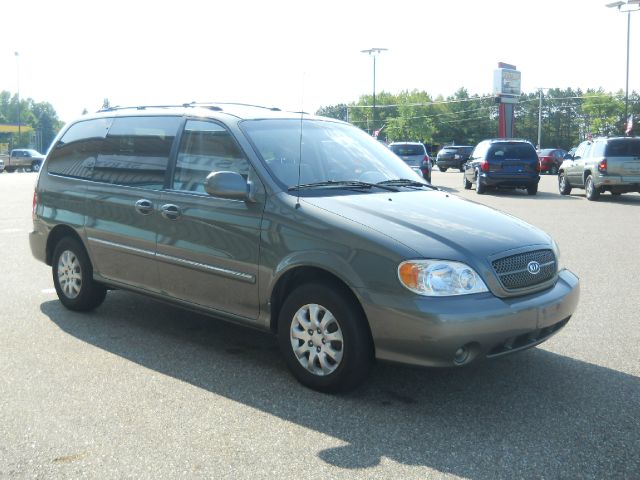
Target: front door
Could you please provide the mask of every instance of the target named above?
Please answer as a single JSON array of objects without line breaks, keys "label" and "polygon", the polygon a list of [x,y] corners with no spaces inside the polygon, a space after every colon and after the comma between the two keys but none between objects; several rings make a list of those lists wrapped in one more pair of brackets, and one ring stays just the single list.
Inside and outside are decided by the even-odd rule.
[{"label": "front door", "polygon": [[[249,319],[258,319],[258,283],[260,232],[264,202],[263,189],[251,166],[232,136],[225,128],[215,122],[200,120],[187,120],[181,139],[171,186],[161,196],[157,243],[157,255],[161,289],[166,295],[194,304]],[[204,183],[208,174],[215,171],[235,171],[256,184],[256,200],[252,202],[212,197],[205,192]]]}]

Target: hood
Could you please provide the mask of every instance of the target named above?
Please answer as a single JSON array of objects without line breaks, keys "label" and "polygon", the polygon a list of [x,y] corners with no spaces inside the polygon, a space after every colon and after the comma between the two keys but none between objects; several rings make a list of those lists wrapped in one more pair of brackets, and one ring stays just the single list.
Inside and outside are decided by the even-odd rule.
[{"label": "hood", "polygon": [[496,254],[519,248],[536,245],[552,246],[552,240],[547,234],[519,219],[493,209],[441,191],[413,191],[409,192],[392,192],[323,197],[306,197],[304,201],[317,207],[377,231],[414,250],[417,257],[457,260],[468,262],[472,259],[480,260]]}]

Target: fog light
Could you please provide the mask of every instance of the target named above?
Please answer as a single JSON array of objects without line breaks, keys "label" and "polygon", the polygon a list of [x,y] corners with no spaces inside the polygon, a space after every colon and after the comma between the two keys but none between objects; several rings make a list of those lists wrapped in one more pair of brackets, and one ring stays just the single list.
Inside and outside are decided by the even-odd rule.
[{"label": "fog light", "polygon": [[466,362],[469,356],[469,352],[467,348],[463,346],[457,349],[454,355],[454,362],[457,364],[462,364]]}]

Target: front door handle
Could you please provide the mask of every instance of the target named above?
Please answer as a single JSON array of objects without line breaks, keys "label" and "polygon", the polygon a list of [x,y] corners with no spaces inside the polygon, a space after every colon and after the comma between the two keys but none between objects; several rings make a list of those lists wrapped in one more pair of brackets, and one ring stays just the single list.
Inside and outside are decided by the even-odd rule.
[{"label": "front door handle", "polygon": [[181,215],[181,210],[177,205],[171,204],[166,204],[161,207],[161,215],[165,218],[170,220],[174,220],[178,219]]},{"label": "front door handle", "polygon": [[135,208],[140,214],[144,215],[148,215],[152,213],[153,211],[153,205],[151,201],[146,199],[141,199],[135,202]]}]

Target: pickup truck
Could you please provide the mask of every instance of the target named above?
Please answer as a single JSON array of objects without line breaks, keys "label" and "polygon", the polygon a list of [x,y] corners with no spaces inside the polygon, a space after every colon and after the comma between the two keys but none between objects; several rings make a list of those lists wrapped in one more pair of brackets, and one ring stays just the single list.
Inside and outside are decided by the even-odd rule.
[{"label": "pickup truck", "polygon": [[29,169],[32,171],[39,171],[41,165],[44,159],[44,155],[33,149],[12,149],[9,155],[0,155],[0,161],[4,163],[4,170],[10,173],[20,168]]},{"label": "pickup truck", "polygon": [[558,182],[560,195],[570,195],[572,188],[584,189],[588,200],[597,200],[602,193],[609,192],[615,196],[630,192],[640,192],[640,137],[613,137],[609,138],[599,138],[581,143],[577,148],[573,156],[566,157],[560,167],[558,174]]}]

